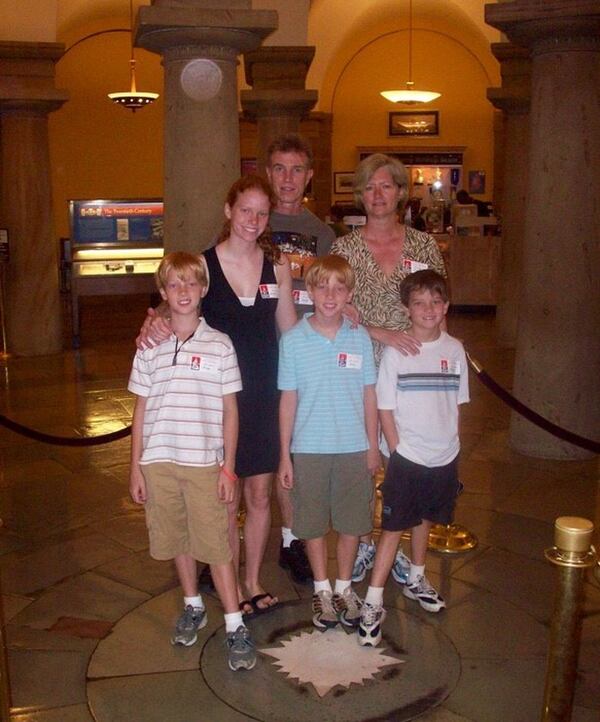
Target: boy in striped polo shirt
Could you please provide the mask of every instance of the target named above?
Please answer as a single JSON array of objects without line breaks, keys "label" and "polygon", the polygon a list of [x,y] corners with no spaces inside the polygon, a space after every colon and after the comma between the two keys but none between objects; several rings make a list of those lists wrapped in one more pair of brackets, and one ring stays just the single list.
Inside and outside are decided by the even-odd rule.
[{"label": "boy in striped polo shirt", "polygon": [[149,533],[151,557],[161,560],[174,559],[184,596],[183,612],[177,621],[171,644],[190,646],[196,642],[198,630],[207,624],[206,610],[197,585],[197,560],[209,563],[214,583],[224,608],[229,667],[233,670],[253,668],[256,662],[256,653],[238,606],[236,578],[228,538],[227,504],[233,501],[237,484],[234,468],[238,429],[236,393],[242,388],[237,358],[231,341],[227,335],[210,327],[199,315],[200,301],[208,289],[207,271],[203,257],[177,251],[163,257],[156,274],[158,288],[170,311],[172,339],[149,349],[137,350],[128,387],[137,396],[132,423],[130,493],[134,502],[144,504]]},{"label": "boy in striped polo shirt", "polygon": [[[279,479],[284,488],[292,490],[293,518],[293,534],[304,540],[314,579],[312,607],[314,625],[322,630],[341,624],[356,628],[360,619],[361,601],[351,587],[351,575],[360,535],[368,533],[372,525],[373,474],[379,466],[380,458],[377,441],[377,416],[375,390],[376,375],[371,341],[365,329],[354,326],[342,316],[346,305],[350,303],[355,281],[354,273],[346,260],[338,256],[327,256],[314,262],[305,276],[307,290],[314,304],[314,314],[308,314],[281,338],[278,383],[281,392],[280,409],[281,449]],[[327,574],[327,535],[331,527],[338,532],[337,549],[337,578],[333,590]]]},{"label": "boy in striped polo shirt", "polygon": [[419,603],[428,612],[438,612],[446,603],[425,577],[425,556],[432,523],[451,524],[455,502],[460,486],[457,473],[459,446],[458,426],[459,405],[469,401],[467,361],[462,344],[442,330],[441,326],[448,310],[449,302],[445,279],[433,270],[422,270],[407,276],[400,284],[400,300],[407,307],[411,325],[407,332],[421,342],[420,353],[414,356],[404,356],[393,347],[386,347],[383,354],[376,388],[381,427],[391,453],[381,491],[383,495],[382,530],[370,583],[361,616],[358,639],[360,644],[376,646],[381,639],[381,627],[386,615],[383,605],[383,589],[393,563],[402,531],[410,527],[412,556],[408,580],[403,589],[404,596]]}]

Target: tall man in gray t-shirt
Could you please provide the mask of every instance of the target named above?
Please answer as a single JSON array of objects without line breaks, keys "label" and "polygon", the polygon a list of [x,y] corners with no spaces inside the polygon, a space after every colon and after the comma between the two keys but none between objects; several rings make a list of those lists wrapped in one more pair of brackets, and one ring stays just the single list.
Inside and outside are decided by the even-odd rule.
[{"label": "tall man in gray t-shirt", "polygon": [[[313,174],[313,154],[309,145],[300,135],[290,134],[275,139],[268,148],[266,172],[276,197],[276,205],[271,213],[270,220],[273,241],[280,246],[289,258],[292,270],[294,297],[299,316],[313,309],[307,296],[304,283],[304,274],[315,257],[327,255],[335,238],[334,231],[303,205],[304,194]],[[289,491],[276,483],[277,496],[282,518],[282,538],[279,561],[280,566],[289,569],[295,581],[302,583],[311,581],[312,575],[304,550],[303,543],[292,535],[292,508]]]}]

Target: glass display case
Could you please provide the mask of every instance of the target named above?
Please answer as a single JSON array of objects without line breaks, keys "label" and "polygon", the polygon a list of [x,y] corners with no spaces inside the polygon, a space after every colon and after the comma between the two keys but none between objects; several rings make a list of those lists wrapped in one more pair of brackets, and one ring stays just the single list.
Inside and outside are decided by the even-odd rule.
[{"label": "glass display case", "polygon": [[70,238],[68,244],[68,253],[70,257],[70,283],[73,329],[73,346],[78,348],[80,332],[79,301],[81,296],[151,293],[156,290],[154,273],[163,255],[163,201],[158,199],[102,200],[69,200]]}]

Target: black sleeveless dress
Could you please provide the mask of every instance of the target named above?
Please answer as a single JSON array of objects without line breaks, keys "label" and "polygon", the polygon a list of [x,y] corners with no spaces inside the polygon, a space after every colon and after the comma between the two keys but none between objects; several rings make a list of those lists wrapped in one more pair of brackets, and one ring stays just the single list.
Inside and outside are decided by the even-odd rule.
[{"label": "black sleeveless dress", "polygon": [[[239,434],[236,461],[236,473],[243,477],[276,471],[279,463],[279,441],[278,414],[279,394],[277,387],[278,345],[275,316],[277,298],[263,298],[258,288],[253,306],[243,307],[224,275],[214,247],[204,252],[210,275],[209,291],[202,301],[202,314],[210,326],[227,334],[234,344],[241,373],[243,390],[237,394],[239,414]],[[265,257],[259,284],[277,284],[273,266]]]}]

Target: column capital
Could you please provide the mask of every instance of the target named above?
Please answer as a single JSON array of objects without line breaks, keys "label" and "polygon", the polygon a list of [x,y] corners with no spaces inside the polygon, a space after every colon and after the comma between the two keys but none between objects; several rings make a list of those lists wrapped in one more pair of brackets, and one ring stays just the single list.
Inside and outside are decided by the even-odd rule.
[{"label": "column capital", "polygon": [[315,54],[315,46],[264,46],[244,54],[244,65],[246,82],[256,90],[281,88],[294,89],[304,89],[307,74]]},{"label": "column capital", "polygon": [[530,107],[530,99],[529,95],[517,95],[510,92],[503,88],[497,87],[487,89],[486,97],[495,108],[509,115],[523,115],[529,113]]},{"label": "column capital", "polygon": [[203,2],[189,0],[185,3],[181,0],[156,0],[152,6],[140,6],[134,29],[134,39],[135,45],[160,54],[169,48],[177,46],[225,46],[233,48],[240,53],[256,49],[266,37],[276,30],[278,25],[277,12],[273,10],[251,10],[246,2],[228,3],[229,7],[206,7]]},{"label": "column capital", "polygon": [[27,114],[45,115],[60,108],[69,98],[68,93],[54,87],[55,71],[55,63],[64,55],[65,45],[57,43],[16,42],[0,42],[0,113],[15,112]]},{"label": "column capital", "polygon": [[511,43],[492,43],[491,48],[492,53],[500,62],[500,68],[502,80],[502,87],[487,88],[487,97],[494,107],[506,113],[513,114],[524,114],[529,112],[531,77],[531,69],[530,50]]},{"label": "column capital", "polygon": [[535,0],[513,0],[513,2],[504,2],[485,5],[485,22],[503,32],[512,41],[518,45],[529,47],[536,54],[568,49],[587,49],[600,50],[600,4],[595,0],[546,0],[542,3]]},{"label": "column capital", "polygon": [[266,89],[262,90],[241,90],[240,99],[245,115],[252,119],[267,117],[277,117],[288,116],[300,118],[308,114],[315,105],[318,99],[318,91],[312,90]]}]

